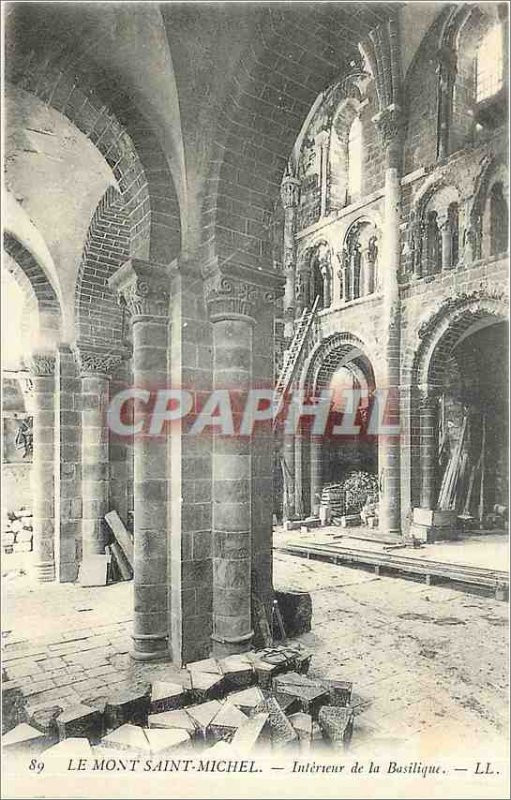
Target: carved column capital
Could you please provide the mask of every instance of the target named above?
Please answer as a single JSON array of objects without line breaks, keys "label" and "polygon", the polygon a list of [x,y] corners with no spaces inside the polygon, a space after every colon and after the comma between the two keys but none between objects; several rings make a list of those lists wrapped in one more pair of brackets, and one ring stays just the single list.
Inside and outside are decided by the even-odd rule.
[{"label": "carved column capital", "polygon": [[402,111],[399,105],[393,103],[385,108],[372,118],[378,130],[384,146],[386,148],[400,141],[403,128],[403,116]]},{"label": "carved column capital", "polygon": [[281,199],[284,209],[292,208],[296,208],[298,205],[300,197],[300,181],[292,176],[286,173],[283,178],[280,191],[281,193]]},{"label": "carved column capital", "polygon": [[81,377],[92,376],[100,376],[109,378],[113,370],[120,365],[127,356],[127,350],[118,346],[114,346],[95,344],[83,341],[77,341],[72,348],[75,360]]},{"label": "carved column capital", "polygon": [[223,319],[244,317],[249,321],[255,322],[255,314],[261,306],[273,304],[277,297],[281,296],[284,282],[283,276],[264,270],[259,270],[256,274],[253,270],[241,268],[232,269],[227,273],[217,273],[205,282],[205,293],[211,321],[215,322]]},{"label": "carved column capital", "polygon": [[172,275],[170,267],[152,263],[133,258],[127,261],[110,277],[108,282],[111,290],[118,295],[120,302],[127,307],[132,316],[132,321],[135,322],[142,318],[164,318],[169,316],[170,282]]},{"label": "carved column capital", "polygon": [[54,375],[55,371],[55,362],[56,364],[55,354],[50,352],[32,352],[25,360],[28,368],[32,376],[37,377],[49,377]]}]

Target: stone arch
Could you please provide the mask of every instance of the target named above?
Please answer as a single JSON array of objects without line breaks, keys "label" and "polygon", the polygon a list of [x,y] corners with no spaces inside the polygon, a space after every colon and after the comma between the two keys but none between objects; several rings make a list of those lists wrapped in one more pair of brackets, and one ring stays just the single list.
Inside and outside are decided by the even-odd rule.
[{"label": "stone arch", "polygon": [[493,293],[480,290],[468,295],[462,295],[448,300],[427,320],[422,323],[418,330],[419,344],[414,354],[412,364],[405,365],[405,384],[409,379],[412,386],[419,387],[423,394],[429,394],[431,389],[435,387],[433,357],[441,344],[443,356],[447,357],[455,345],[475,326],[483,324],[485,320],[504,321],[508,319],[508,301],[502,292],[497,291]]},{"label": "stone arch", "polygon": [[301,256],[298,269],[299,280],[297,288],[297,304],[300,310],[312,308],[318,296],[318,310],[326,309],[331,305],[333,277],[332,272],[332,251],[328,242],[323,239],[319,239],[304,250]]},{"label": "stone arch", "polygon": [[360,93],[358,90],[358,96],[351,96],[342,100],[335,113],[332,122],[330,137],[330,189],[331,207],[345,207],[352,199],[349,195],[349,138],[352,125],[359,116],[361,103]]},{"label": "stone arch", "polygon": [[375,388],[379,383],[377,375],[377,361],[371,348],[358,336],[349,332],[341,332],[333,334],[320,342],[311,353],[305,364],[300,377],[300,388],[308,392],[315,393],[319,387],[324,386],[328,375],[345,362],[355,361],[363,373],[366,379],[370,378],[369,366],[374,376]]},{"label": "stone arch", "polygon": [[347,302],[360,297],[372,294],[377,290],[379,280],[378,273],[378,253],[380,234],[380,228],[377,222],[377,215],[371,214],[360,217],[353,221],[348,228],[345,235],[342,250],[342,261],[339,276],[339,297]]},{"label": "stone arch", "polygon": [[87,74],[80,54],[53,43],[51,54],[23,50],[18,41],[6,59],[8,73],[5,78],[18,87],[32,94],[61,113],[83,133],[100,152],[112,170],[131,226],[130,254],[169,263],[179,252],[181,241],[180,209],[171,173],[167,161],[151,128],[131,100],[113,80],[92,64],[87,64]]},{"label": "stone arch", "polygon": [[130,241],[131,225],[120,195],[113,187],[109,187],[98,205],[90,224],[78,274],[75,295],[76,329],[78,339],[107,341],[122,344],[124,336],[124,311],[119,305],[116,298],[109,288],[108,279],[130,257]]},{"label": "stone arch", "polygon": [[[408,247],[410,252],[412,272],[418,277],[423,277],[455,266],[460,258],[465,259],[464,248],[465,233],[460,215],[464,193],[455,178],[450,175],[441,175],[426,182],[416,196],[411,209],[408,236]],[[437,240],[436,257],[432,255],[433,239],[436,235]],[[434,230],[430,229],[434,218]]]},{"label": "stone arch", "polygon": [[25,346],[53,347],[59,340],[62,333],[62,315],[60,302],[55,289],[42,266],[30,250],[10,232],[4,230],[3,239],[3,249],[11,258],[5,260],[4,267],[10,272],[22,291],[25,298],[23,313],[22,328],[23,337]]},{"label": "stone arch", "polygon": [[257,30],[249,47],[243,57],[221,113],[211,171],[203,204],[203,240],[205,264],[213,264],[235,256],[238,261],[256,268],[271,260],[268,232],[270,219],[285,168],[304,121],[319,93],[350,71],[350,61],[359,58],[357,44],[370,29],[388,17],[392,10],[378,7],[362,8],[356,19],[340,5],[301,10],[300,23],[288,16],[285,7],[271,4],[262,10]]},{"label": "stone arch", "polygon": [[475,183],[473,197],[469,213],[469,225],[467,231],[468,246],[470,246],[472,259],[477,260],[490,253],[490,221],[487,207],[492,187],[498,182],[502,182],[505,198],[509,207],[509,175],[504,156],[494,156],[488,155],[483,162],[482,168]]}]

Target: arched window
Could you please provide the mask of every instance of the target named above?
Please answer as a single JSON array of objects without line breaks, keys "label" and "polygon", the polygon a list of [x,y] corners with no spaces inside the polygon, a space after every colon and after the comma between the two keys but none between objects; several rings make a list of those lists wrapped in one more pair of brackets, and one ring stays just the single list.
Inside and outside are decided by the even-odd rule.
[{"label": "arched window", "polygon": [[503,45],[502,26],[499,23],[488,30],[482,38],[481,42],[477,50],[476,63],[476,102],[480,102],[496,94],[501,88],[503,84]]},{"label": "arched window", "polygon": [[507,204],[503,192],[503,186],[501,182],[493,184],[490,195],[490,255],[494,255],[505,252],[508,247],[508,213]]},{"label": "arched window", "polygon": [[359,196],[361,192],[362,180],[362,125],[359,115],[353,121],[349,130],[348,145],[348,200],[351,201]]}]

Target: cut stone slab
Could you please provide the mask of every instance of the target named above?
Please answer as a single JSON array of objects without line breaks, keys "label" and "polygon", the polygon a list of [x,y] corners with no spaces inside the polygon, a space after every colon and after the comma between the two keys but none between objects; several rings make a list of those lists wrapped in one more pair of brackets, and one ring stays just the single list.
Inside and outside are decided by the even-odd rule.
[{"label": "cut stone slab", "polygon": [[273,684],[274,690],[280,694],[284,694],[296,698],[299,702],[300,706],[300,710],[316,718],[321,706],[329,703],[329,695],[325,688],[321,683],[313,681],[305,676],[295,672],[291,672],[284,675],[278,676],[273,680]]},{"label": "cut stone slab", "polygon": [[250,661],[242,656],[233,655],[235,656],[229,656],[218,662],[224,676],[227,690],[240,688],[250,686],[255,680],[255,673],[252,665]]},{"label": "cut stone slab", "polygon": [[311,715],[303,712],[298,712],[289,716],[289,720],[296,731],[300,739],[305,738],[312,741],[312,731],[313,721]]},{"label": "cut stone slab", "polygon": [[222,670],[217,660],[212,658],[208,658],[193,662],[186,665],[187,670],[191,673],[192,672],[212,673],[213,674],[222,675]]},{"label": "cut stone slab", "polygon": [[327,705],[341,707],[345,707],[349,705],[351,701],[352,691],[353,686],[352,682],[336,680],[322,680],[319,681],[329,695],[329,701]]},{"label": "cut stone slab", "polygon": [[149,711],[150,701],[149,694],[150,690],[150,686],[148,685],[142,688],[124,689],[112,694],[109,698],[105,711],[105,724],[108,729],[116,728],[123,724],[130,723],[137,725],[146,725]]},{"label": "cut stone slab", "polygon": [[132,750],[144,754],[149,753],[149,743],[143,728],[129,723],[127,723],[112,731],[101,739],[100,746],[116,750]]},{"label": "cut stone slab", "polygon": [[177,710],[149,715],[148,720],[148,724],[149,728],[174,729],[185,729],[191,736],[196,732],[197,725],[190,715],[182,708]]},{"label": "cut stone slab", "polygon": [[81,586],[87,587],[102,586],[106,585],[107,581],[107,576],[108,566],[110,562],[110,556],[101,554],[90,554],[81,563],[79,570],[78,580]]},{"label": "cut stone slab", "polygon": [[157,681],[152,684],[150,705],[149,709],[150,713],[158,713],[172,710],[183,707],[187,701],[188,695],[182,685],[165,682]]},{"label": "cut stone slab", "polygon": [[268,714],[270,731],[272,746],[275,749],[282,749],[296,745],[298,741],[298,735],[289,721],[287,717],[277,701],[274,697],[268,697],[263,702],[256,710],[257,713],[262,712]]},{"label": "cut stone slab", "polygon": [[26,723],[20,723],[2,737],[2,750],[11,754],[24,754],[30,752],[41,752],[48,744],[48,739],[41,731]]},{"label": "cut stone slab", "polygon": [[352,709],[325,705],[320,709],[318,718],[319,724],[325,740],[333,744],[347,747],[351,739],[353,730],[353,722],[354,718]]},{"label": "cut stone slab", "polygon": [[237,707],[229,702],[226,702],[213,719],[209,727],[211,734],[217,738],[230,740],[235,733],[242,724],[247,721],[248,716]]},{"label": "cut stone slab", "polygon": [[255,686],[230,694],[227,699],[231,703],[239,708],[246,713],[250,715],[259,704],[263,702],[265,698],[263,693],[259,687]]},{"label": "cut stone slab", "polygon": [[45,750],[43,754],[45,758],[88,758],[92,756],[92,748],[87,738],[81,737],[71,737],[60,742]]},{"label": "cut stone slab", "polygon": [[191,683],[191,688],[192,696],[195,702],[200,703],[219,698],[223,696],[225,689],[225,683],[222,675],[213,673],[190,671]]},{"label": "cut stone slab", "polygon": [[301,704],[298,698],[289,694],[282,693],[277,691],[273,691],[273,695],[281,707],[284,712],[288,715],[300,712],[302,708]]},{"label": "cut stone slab", "polygon": [[203,732],[205,731],[222,708],[223,704],[217,700],[212,700],[204,703],[188,707],[187,712],[195,723],[197,728]]},{"label": "cut stone slab", "polygon": [[208,758],[210,753],[212,753],[216,756],[226,755],[227,757],[233,753],[233,748],[231,744],[224,740],[220,740],[207,749]]},{"label": "cut stone slab", "polygon": [[39,730],[46,735],[58,737],[57,717],[63,712],[63,707],[58,705],[40,705],[28,706],[24,709],[28,723]]},{"label": "cut stone slab", "polygon": [[233,750],[242,753],[249,753],[255,749],[269,744],[271,740],[270,716],[268,712],[259,712],[239,726],[232,739],[231,745]]},{"label": "cut stone slab", "polygon": [[161,755],[179,749],[186,747],[190,743],[191,739],[190,733],[186,730],[177,728],[171,729],[159,729],[150,728],[144,730],[148,741],[151,754],[156,755]]},{"label": "cut stone slab", "polygon": [[65,709],[56,719],[59,737],[60,740],[68,738],[78,738],[85,737],[94,742],[99,740],[103,733],[103,717],[99,710],[80,704]]}]

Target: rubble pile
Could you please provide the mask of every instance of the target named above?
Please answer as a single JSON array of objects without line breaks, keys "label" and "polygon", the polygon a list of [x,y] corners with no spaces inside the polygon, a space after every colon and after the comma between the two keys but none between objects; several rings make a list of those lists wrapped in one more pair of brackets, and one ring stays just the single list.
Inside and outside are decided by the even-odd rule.
[{"label": "rubble pile", "polygon": [[178,681],[161,679],[141,688],[118,691],[107,698],[92,698],[80,705],[62,710],[57,704],[24,708],[24,719],[2,737],[4,753],[25,757],[44,754],[45,759],[54,754],[69,757],[89,754],[99,758],[106,756],[163,757],[173,754],[208,751],[237,754],[262,753],[303,754],[346,747],[351,739],[353,727],[353,713],[350,707],[352,684],[342,681],[311,679],[307,675],[312,655],[299,646],[281,645],[218,660],[211,658],[188,664]]},{"label": "rubble pile", "polygon": [[20,552],[31,552],[33,548],[33,516],[31,511],[24,507],[15,510],[6,512],[2,517],[1,529],[2,549],[4,554],[8,554]]}]

